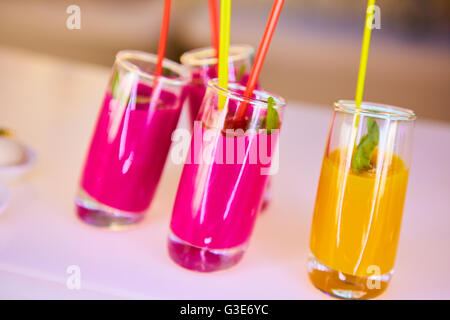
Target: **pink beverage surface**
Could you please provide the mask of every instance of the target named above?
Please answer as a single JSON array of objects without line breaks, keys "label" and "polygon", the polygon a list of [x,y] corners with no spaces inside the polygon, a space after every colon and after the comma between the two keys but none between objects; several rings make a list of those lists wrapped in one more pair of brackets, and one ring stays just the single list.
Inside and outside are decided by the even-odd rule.
[{"label": "pink beverage surface", "polygon": [[116,100],[112,99],[110,91],[106,93],[92,140],[81,181],[82,186],[87,193],[101,203],[120,210],[131,212],[141,212],[147,209],[154,194],[162,172],[170,146],[172,131],[176,128],[180,113],[182,103],[172,92],[162,91],[156,107],[149,108],[149,98],[153,89],[145,84],[140,83],[135,91],[131,94],[130,101],[137,98],[136,104],[121,104]]},{"label": "pink beverage surface", "polygon": [[[191,82],[189,86],[189,96],[188,100],[189,104],[189,114],[191,123],[193,123],[196,119],[202,103],[206,90],[207,86],[207,82],[211,79],[217,78],[217,66],[211,66],[204,68],[198,68],[192,72],[192,77]],[[249,73],[245,73],[238,81],[238,83],[244,86],[246,85],[249,77]],[[231,68],[230,71],[230,81],[235,81],[235,75],[238,74],[238,70]],[[258,89],[258,86],[255,88]]]},{"label": "pink beverage surface", "polygon": [[[257,160],[250,163],[250,157],[236,164],[204,163],[196,164],[193,160],[198,159],[201,148],[195,148],[191,155],[191,164],[185,164],[180,181],[172,216],[171,225],[172,232],[179,238],[195,246],[213,249],[221,249],[232,248],[246,243],[251,234],[263,195],[268,176],[261,174],[261,168],[270,168],[270,162]],[[217,146],[223,145],[228,140],[244,139],[246,154],[256,151],[258,146],[265,142],[269,157],[273,150],[270,136],[257,133],[243,137],[226,137],[220,133]],[[204,142],[204,148],[210,148],[209,144],[215,144],[215,138],[210,142]],[[223,153],[217,156],[225,159],[226,155]],[[273,142],[277,141],[279,136],[275,135]],[[237,144],[235,144],[235,156],[237,153]],[[206,129],[202,129],[203,135]]]}]

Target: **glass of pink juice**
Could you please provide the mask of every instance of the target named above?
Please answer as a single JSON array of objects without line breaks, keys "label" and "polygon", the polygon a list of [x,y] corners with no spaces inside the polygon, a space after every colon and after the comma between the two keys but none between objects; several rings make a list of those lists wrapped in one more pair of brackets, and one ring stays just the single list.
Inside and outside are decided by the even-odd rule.
[{"label": "glass of pink juice", "polygon": [[[168,242],[168,248],[171,258],[181,266],[193,270],[207,272],[225,269],[237,263],[241,258],[248,244],[258,212],[261,206],[266,185],[269,177],[272,161],[276,155],[275,149],[278,141],[285,103],[282,98],[261,90],[255,90],[252,98],[243,97],[244,87],[237,83],[230,83],[228,89],[220,88],[215,79],[209,81],[207,91],[194,126],[190,148],[182,173],[173,209]],[[244,102],[248,105],[245,118],[240,121],[235,120],[236,111]],[[222,109],[218,107],[219,95],[226,101]],[[273,103],[268,104],[269,97],[273,97]]]},{"label": "glass of pink juice", "polygon": [[75,201],[78,215],[85,222],[98,226],[115,228],[140,221],[149,206],[159,181],[171,143],[171,135],[177,125],[183,103],[187,93],[188,73],[187,69],[181,65],[166,59],[163,63],[163,76],[155,77],[154,72],[157,60],[156,55],[137,51],[126,51],[117,53],[113,70],[99,114],[81,176],[79,191]]},{"label": "glass of pink juice", "polygon": [[[202,102],[206,92],[208,81],[217,77],[217,71],[218,61],[216,55],[215,49],[211,47],[205,47],[188,51],[183,54],[180,59],[183,65],[189,69],[190,73],[190,77],[189,90],[187,102],[189,114],[189,121],[192,126],[196,119]],[[255,51],[254,48],[248,45],[231,45],[229,57],[229,77],[230,81],[239,83],[246,86],[251,68],[253,63]],[[272,197],[271,182],[269,178],[263,199],[263,203],[261,207],[261,212],[265,210],[269,205]],[[257,84],[256,89],[260,86]]]}]

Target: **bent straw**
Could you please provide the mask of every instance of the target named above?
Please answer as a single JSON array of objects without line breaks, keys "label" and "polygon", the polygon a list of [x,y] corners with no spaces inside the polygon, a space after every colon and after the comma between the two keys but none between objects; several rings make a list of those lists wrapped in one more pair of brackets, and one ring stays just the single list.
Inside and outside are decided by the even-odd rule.
[{"label": "bent straw", "polygon": [[[220,21],[220,37],[218,69],[218,81],[219,87],[226,89],[228,88],[228,59],[229,53],[230,31],[231,5],[231,0],[221,0]],[[219,103],[218,108],[223,109],[226,101],[226,97],[222,95],[219,95]]]},{"label": "bent straw", "polygon": [[[266,56],[269,46],[278,21],[284,2],[284,0],[275,0],[267,23],[266,28],[255,58],[255,61],[252,67],[244,94],[247,97],[251,97],[254,90],[260,74],[264,60]],[[235,120],[237,122],[242,121],[244,118],[248,107],[248,103],[244,102],[240,104],[236,113]]]},{"label": "bent straw", "polygon": [[209,7],[210,25],[211,41],[212,45],[215,49],[215,55],[217,56],[219,52],[219,16],[218,9],[217,0],[209,0]]},{"label": "bent straw", "polygon": [[155,71],[155,75],[159,77],[162,73],[163,68],[162,66],[165,54],[167,41],[168,30],[169,26],[170,14],[171,4],[171,0],[165,0],[164,7],[164,9],[160,34],[158,49],[158,57],[156,66]]}]

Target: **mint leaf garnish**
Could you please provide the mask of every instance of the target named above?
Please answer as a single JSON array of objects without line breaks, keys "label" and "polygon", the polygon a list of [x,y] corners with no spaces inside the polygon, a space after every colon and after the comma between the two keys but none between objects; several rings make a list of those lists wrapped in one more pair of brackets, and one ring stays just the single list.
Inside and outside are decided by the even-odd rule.
[{"label": "mint leaf garnish", "polygon": [[112,97],[118,101],[121,102],[126,102],[127,105],[130,97],[131,96],[125,94],[120,86],[119,71],[116,71],[115,75],[114,76],[111,89]]},{"label": "mint leaf garnish", "polygon": [[365,171],[371,168],[371,164],[370,159],[373,152],[378,144],[379,140],[379,128],[376,121],[371,118],[367,118],[367,134],[362,137],[357,147],[353,157],[352,166],[353,170],[357,173],[360,173],[361,171]]},{"label": "mint leaf garnish", "polygon": [[162,76],[169,77],[171,76],[172,72],[169,68],[167,68],[163,67],[162,72]]},{"label": "mint leaf garnish", "polygon": [[239,82],[240,82],[246,70],[246,66],[244,63],[240,68],[236,77],[236,81]]},{"label": "mint leaf garnish", "polygon": [[111,91],[113,95],[115,94],[118,89],[119,91],[119,73],[117,70],[114,75],[114,78],[113,79]]},{"label": "mint leaf garnish", "polygon": [[269,135],[273,129],[278,129],[279,127],[279,116],[277,111],[274,107],[275,105],[275,101],[273,97],[269,97],[267,101],[267,106],[266,125],[266,129]]},{"label": "mint leaf garnish", "polygon": [[119,71],[116,71],[113,78],[111,90],[112,96],[118,100],[120,100],[119,97],[121,97],[123,95],[120,87],[119,75]]}]

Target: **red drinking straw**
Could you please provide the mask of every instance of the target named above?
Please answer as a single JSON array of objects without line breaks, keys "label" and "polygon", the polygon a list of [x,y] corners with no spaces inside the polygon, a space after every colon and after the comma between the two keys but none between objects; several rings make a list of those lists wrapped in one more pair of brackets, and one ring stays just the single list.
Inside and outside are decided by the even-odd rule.
[{"label": "red drinking straw", "polygon": [[169,26],[170,14],[171,4],[171,0],[165,0],[164,7],[161,29],[160,34],[158,50],[158,57],[156,66],[155,73],[156,76],[160,76],[162,73],[163,67],[162,67],[166,49],[168,30]]},{"label": "red drinking straw", "polygon": [[[285,0],[275,0],[267,23],[265,31],[256,55],[254,63],[251,70],[244,95],[247,97],[251,97],[254,89],[258,80],[262,67],[265,58],[276,26]],[[249,104],[245,103],[241,103],[236,113],[235,118],[236,124],[244,120],[248,105]]]},{"label": "red drinking straw", "polygon": [[161,87],[159,84],[159,78],[162,74],[163,68],[163,62],[165,54],[166,48],[168,31],[169,25],[171,4],[171,0],[165,0],[160,35],[158,48],[158,52],[157,61],[155,69],[155,76],[150,101],[150,108],[154,108],[156,105],[160,95]]},{"label": "red drinking straw", "polygon": [[217,2],[217,0],[209,0],[209,12],[210,20],[211,38],[212,44],[216,51],[216,56],[218,55],[219,49],[219,12]]}]

